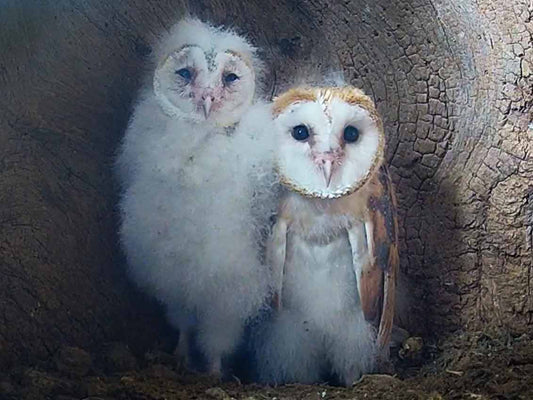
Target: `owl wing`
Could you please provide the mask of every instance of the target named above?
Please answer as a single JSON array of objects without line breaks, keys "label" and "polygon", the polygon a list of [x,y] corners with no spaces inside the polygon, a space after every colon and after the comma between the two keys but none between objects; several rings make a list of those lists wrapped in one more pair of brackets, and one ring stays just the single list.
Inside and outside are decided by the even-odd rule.
[{"label": "owl wing", "polygon": [[271,268],[272,280],[273,284],[272,285],[272,305],[274,309],[280,310],[282,306],[282,291],[284,270],[286,253],[286,248],[287,228],[288,224],[286,219],[281,218],[275,223],[267,248],[267,254],[268,264]]},{"label": "owl wing", "polygon": [[[369,219],[357,227],[353,227],[349,233],[362,308],[366,319],[377,326],[379,324],[377,341],[379,349],[386,358],[388,358],[388,346],[392,332],[395,303],[395,296],[396,276],[399,264],[397,230],[396,202],[391,181],[387,168],[383,165],[377,174],[374,193],[370,196],[368,201]],[[363,257],[365,253],[369,257]]]}]

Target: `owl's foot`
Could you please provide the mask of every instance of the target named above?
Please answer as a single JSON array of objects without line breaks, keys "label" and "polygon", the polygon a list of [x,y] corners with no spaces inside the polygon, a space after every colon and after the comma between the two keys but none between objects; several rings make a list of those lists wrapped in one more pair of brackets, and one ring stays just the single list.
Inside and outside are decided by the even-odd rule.
[{"label": "owl's foot", "polygon": [[395,369],[393,363],[388,359],[378,359],[377,363],[376,364],[376,369],[378,374],[393,375],[394,375],[395,371]]},{"label": "owl's foot", "polygon": [[404,342],[404,341],[410,337],[410,335],[408,331],[398,326],[394,325],[393,325],[391,333],[391,347],[397,347],[401,346]]},{"label": "owl's foot", "polygon": [[210,376],[215,379],[220,381],[222,378],[221,358],[219,357],[215,357],[208,362],[207,371]]},{"label": "owl's foot", "polygon": [[176,361],[177,370],[180,371],[184,372],[185,371],[189,371],[189,361],[187,356],[180,354],[177,348],[176,349],[174,353]]},{"label": "owl's foot", "polygon": [[388,345],[387,347],[380,349],[377,354],[376,361],[376,366],[375,368],[377,373],[380,374],[393,375],[395,372],[394,366],[390,359],[390,351]]},{"label": "owl's foot", "polygon": [[178,370],[183,371],[190,371],[189,348],[189,334],[186,332],[180,332],[179,340],[177,345],[174,351],[174,355],[176,359]]}]

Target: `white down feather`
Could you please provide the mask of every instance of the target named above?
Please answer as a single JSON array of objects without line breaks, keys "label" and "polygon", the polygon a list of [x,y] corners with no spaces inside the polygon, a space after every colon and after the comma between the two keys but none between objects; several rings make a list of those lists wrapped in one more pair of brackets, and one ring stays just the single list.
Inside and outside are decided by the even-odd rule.
[{"label": "white down feather", "polygon": [[246,321],[258,313],[268,295],[269,279],[268,269],[261,263],[261,239],[269,228],[269,219],[276,205],[272,167],[271,120],[269,106],[261,104],[252,107],[244,116],[234,132],[225,128],[210,128],[170,117],[163,113],[153,96],[149,93],[140,100],[125,136],[117,164],[119,177],[124,187],[120,207],[122,219],[120,236],[130,269],[131,276],[137,284],[166,305],[170,321],[179,329],[198,328],[198,344],[208,359],[215,359],[231,352],[239,341]]}]

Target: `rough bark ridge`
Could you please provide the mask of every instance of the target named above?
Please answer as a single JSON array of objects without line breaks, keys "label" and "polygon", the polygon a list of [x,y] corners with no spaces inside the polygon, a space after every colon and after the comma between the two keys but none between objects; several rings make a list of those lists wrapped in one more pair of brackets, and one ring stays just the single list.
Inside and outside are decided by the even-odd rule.
[{"label": "rough bark ridge", "polygon": [[27,2],[9,0],[0,6],[0,196],[0,364],[46,357],[63,342],[87,348],[107,340],[123,340],[139,344],[160,329],[124,280],[116,239],[115,193],[111,177],[112,154],[124,130],[152,40],[188,9],[200,17],[245,31],[262,50],[268,63],[267,84],[274,93],[313,69],[342,69],[350,82],[362,88],[375,99],[384,118],[389,140],[388,152],[401,214],[402,267],[416,300],[410,324],[423,334],[443,334],[457,328],[480,329],[503,326],[516,331],[532,330],[533,171],[531,111],[533,100],[532,8],[526,0],[425,0],[397,1],[253,0],[173,1],[131,0],[78,2],[74,0]]}]

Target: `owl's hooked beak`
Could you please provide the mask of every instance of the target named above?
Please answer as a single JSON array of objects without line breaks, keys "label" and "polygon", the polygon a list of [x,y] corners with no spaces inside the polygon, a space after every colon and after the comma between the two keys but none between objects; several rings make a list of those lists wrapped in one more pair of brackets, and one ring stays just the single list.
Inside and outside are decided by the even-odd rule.
[{"label": "owl's hooked beak", "polygon": [[340,165],[340,162],[343,156],[343,151],[339,148],[335,148],[324,152],[318,151],[314,151],[312,156],[314,162],[318,169],[322,171],[327,188],[330,184],[337,165]]},{"label": "owl's hooked beak", "polygon": [[203,92],[201,96],[201,99],[198,105],[202,107],[205,119],[207,120],[212,110],[213,103],[216,99],[216,95],[215,90],[211,88],[206,88]]},{"label": "owl's hooked beak", "polygon": [[326,187],[329,187],[331,180],[333,169],[333,162],[330,160],[323,160],[321,165],[320,168],[322,171],[325,179],[326,185]]},{"label": "owl's hooked beak", "polygon": [[203,99],[203,108],[205,119],[208,119],[211,109],[212,103],[212,97],[210,96],[208,96]]}]

